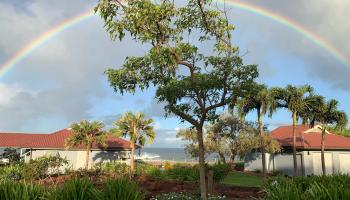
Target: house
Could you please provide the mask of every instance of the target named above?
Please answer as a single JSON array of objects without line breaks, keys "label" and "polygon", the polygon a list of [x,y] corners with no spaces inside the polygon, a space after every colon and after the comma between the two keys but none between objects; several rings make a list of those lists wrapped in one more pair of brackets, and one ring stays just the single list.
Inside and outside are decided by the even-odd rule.
[{"label": "house", "polygon": [[[298,174],[301,175],[312,175],[310,174],[318,175],[322,174],[321,155],[321,139],[322,135],[321,130],[321,126],[317,125],[312,128],[306,125],[296,125],[296,146],[297,152]],[[345,173],[350,174],[350,138],[334,134],[327,131],[326,133],[325,146],[325,158],[326,174]],[[282,152],[277,154],[266,154],[267,171],[271,172],[276,171],[289,175],[293,175],[293,156],[292,143],[293,139],[292,134],[293,126],[281,126],[271,132],[271,136],[279,142],[282,148]],[[251,153],[245,157],[245,170],[250,171],[261,170],[262,166],[261,153]]]},{"label": "house", "polygon": [[[0,133],[0,148],[12,147],[19,150],[24,161],[27,162],[31,159],[34,159],[46,155],[56,155],[58,154],[62,157],[68,159],[71,169],[78,169],[84,167],[86,156],[86,152],[84,146],[80,146],[67,150],[66,150],[64,145],[67,138],[73,134],[72,130],[68,128],[49,134],[41,133],[43,134],[11,133]],[[130,157],[131,146],[129,141],[111,136],[108,136],[107,141],[107,147],[103,148],[94,144],[90,156],[90,166],[100,162],[105,162],[119,160],[124,161],[129,159]]]}]

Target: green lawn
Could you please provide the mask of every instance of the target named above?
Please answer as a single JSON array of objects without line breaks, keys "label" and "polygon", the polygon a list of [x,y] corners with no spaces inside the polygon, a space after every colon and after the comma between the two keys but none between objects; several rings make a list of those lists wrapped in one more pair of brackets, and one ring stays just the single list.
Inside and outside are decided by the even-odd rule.
[{"label": "green lawn", "polygon": [[250,173],[238,172],[230,172],[226,178],[221,182],[228,185],[242,186],[249,187],[258,187],[262,186],[263,180],[263,179],[261,176]]}]

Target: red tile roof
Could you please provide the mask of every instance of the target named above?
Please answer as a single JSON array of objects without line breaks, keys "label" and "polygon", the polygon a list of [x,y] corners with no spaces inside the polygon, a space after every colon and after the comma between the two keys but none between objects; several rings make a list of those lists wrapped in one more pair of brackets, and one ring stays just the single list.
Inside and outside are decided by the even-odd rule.
[{"label": "red tile roof", "polygon": [[[299,149],[320,149],[321,143],[321,136],[322,138],[321,130],[316,127],[312,128],[306,125],[296,125],[296,147]],[[350,138],[338,135],[332,133],[328,133],[325,137],[325,149],[350,149]],[[271,132],[271,136],[279,141],[282,147],[292,147],[293,138],[292,131],[292,126],[281,126]]]},{"label": "red tile roof", "polygon": [[[35,134],[13,133],[0,133],[0,147],[14,147],[24,148],[47,149],[64,149],[64,145],[65,141],[73,132],[68,129],[64,129],[50,134]],[[107,149],[112,149],[119,148],[130,149],[130,142],[126,140],[119,138],[114,137],[109,135],[107,141]],[[101,147],[94,144],[92,149],[100,149]],[[84,149],[84,146],[79,146],[73,149]]]}]

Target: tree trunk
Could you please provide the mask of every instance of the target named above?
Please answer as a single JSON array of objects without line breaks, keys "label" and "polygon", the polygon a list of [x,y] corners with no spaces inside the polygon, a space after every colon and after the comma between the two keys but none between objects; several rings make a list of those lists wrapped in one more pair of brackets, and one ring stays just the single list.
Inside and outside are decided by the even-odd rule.
[{"label": "tree trunk", "polygon": [[219,152],[219,154],[218,152],[221,162],[226,163],[226,159],[224,154]]},{"label": "tree trunk", "polygon": [[326,129],[324,126],[322,129],[322,133],[321,148],[321,156],[322,170],[324,177],[326,174],[325,159],[324,153],[325,147],[325,143]]},{"label": "tree trunk", "polygon": [[91,148],[89,147],[88,146],[86,153],[85,168],[86,172],[89,168],[89,160]]},{"label": "tree trunk", "polygon": [[203,200],[207,200],[207,191],[206,182],[205,165],[204,150],[203,133],[202,127],[197,127],[197,136],[199,148],[199,159],[200,181],[201,199]]},{"label": "tree trunk", "polygon": [[264,135],[262,120],[262,117],[260,111],[260,109],[257,109],[258,117],[258,121],[260,137],[260,143],[261,143],[260,145],[262,157],[262,171],[264,179],[266,178],[266,157],[265,152]]},{"label": "tree trunk", "polygon": [[131,153],[130,162],[130,166],[132,174],[136,173],[135,172],[135,163],[134,159],[135,149],[135,145],[133,141],[131,141]]},{"label": "tree trunk", "polygon": [[296,127],[297,119],[296,114],[298,113],[294,112],[293,113],[293,157],[294,171],[293,175],[296,176],[298,175],[297,163],[296,152]]}]

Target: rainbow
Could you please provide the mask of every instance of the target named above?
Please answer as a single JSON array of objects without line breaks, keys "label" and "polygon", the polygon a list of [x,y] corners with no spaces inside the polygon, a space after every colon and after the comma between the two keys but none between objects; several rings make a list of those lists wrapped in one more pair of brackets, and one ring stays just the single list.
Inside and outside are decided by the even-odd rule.
[{"label": "rainbow", "polygon": [[[350,68],[350,63],[346,56],[325,39],[309,30],[305,27],[290,19],[286,17],[282,16],[267,9],[243,2],[232,0],[217,0],[221,3],[224,3],[235,8],[252,13],[257,15],[262,16],[274,21],[287,27],[295,31],[325,50],[346,66]],[[2,77],[13,68],[21,61],[30,55],[34,51],[56,36],[58,35],[67,29],[88,19],[95,15],[93,10],[89,10],[72,18],[66,20],[62,22],[48,31],[42,34],[33,40],[17,52],[0,66],[0,78]]]},{"label": "rainbow", "polygon": [[94,15],[94,11],[93,10],[89,10],[74,17],[66,20],[62,22],[53,28],[39,36],[23,47],[17,52],[9,59],[3,64],[0,67],[0,77],[4,76],[8,71],[15,67],[15,65],[30,55],[30,54],[50,40],[64,31],[77,24],[86,20],[90,18]]}]

